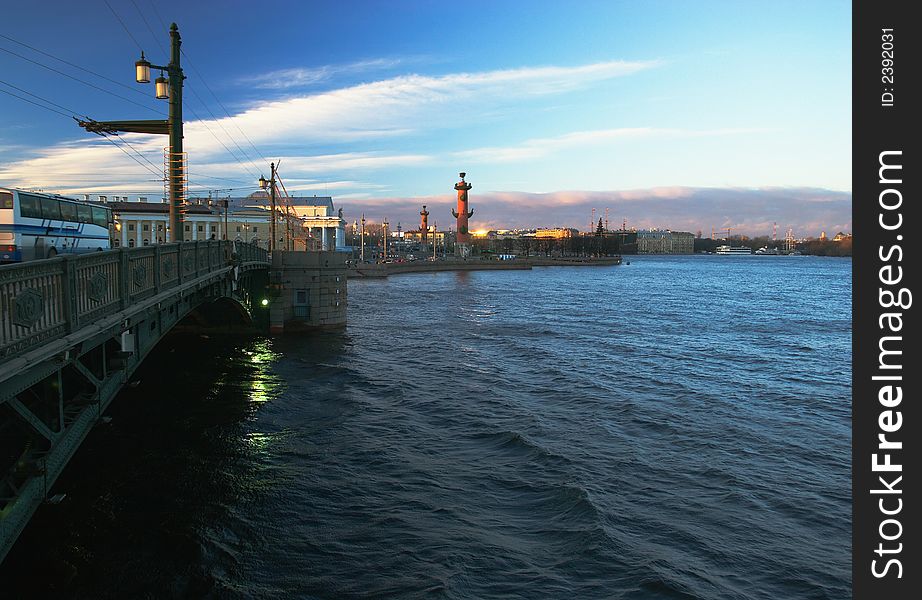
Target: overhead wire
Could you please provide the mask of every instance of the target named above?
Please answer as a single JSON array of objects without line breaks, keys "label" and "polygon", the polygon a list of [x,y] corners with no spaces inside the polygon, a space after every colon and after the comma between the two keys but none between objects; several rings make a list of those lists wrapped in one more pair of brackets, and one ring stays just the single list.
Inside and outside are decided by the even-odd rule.
[{"label": "overhead wire", "polygon": [[[235,140],[233,136],[229,134],[218,119],[207,105],[195,91],[194,87],[190,87],[189,89],[196,98],[205,108],[225,134],[243,155],[252,166],[257,162],[250,158]],[[225,148],[241,165],[246,166],[226,145]],[[210,131],[210,129],[205,121],[199,118],[203,125]],[[189,107],[195,116],[195,111],[189,106]],[[254,175],[254,174],[251,170],[249,174]],[[215,137],[217,139],[216,134]]]},{"label": "overhead wire", "polygon": [[190,170],[189,174],[197,177],[201,177],[220,180],[228,181],[234,183],[246,184],[247,182],[238,179],[234,179],[223,177],[207,175],[200,173],[192,173]]},{"label": "overhead wire", "polygon": [[[8,49],[0,47],[1,51],[105,93],[135,105],[158,113],[162,115],[163,111],[141,104],[123,96],[33,59]],[[77,113],[55,102],[34,94],[2,80],[0,83],[45,103],[43,104],[7,90],[0,88],[0,92],[23,101],[63,116],[74,118]],[[0,32],[0,37],[67,65],[143,95],[142,91],[109,78],[96,72],[56,56],[4,34]],[[129,142],[123,138],[116,138],[135,153],[137,157],[130,153],[114,139],[104,135],[107,140],[145,169],[158,177],[163,175],[155,170],[159,168]],[[189,88],[197,100],[205,107],[227,136],[252,166],[256,163],[227,130],[221,124],[218,118],[193,88]],[[257,176],[208,126],[206,121],[200,117],[190,105],[183,103],[232,157],[253,176]],[[110,4],[106,2],[107,6],[136,45],[141,48],[137,40]],[[132,0],[132,3],[140,13],[145,24],[159,46],[164,49],[137,4]],[[233,119],[227,110],[204,80],[202,82],[224,111],[227,116]],[[235,123],[236,127],[258,154],[262,155],[242,129]],[[196,177],[227,179],[199,174]],[[164,24],[156,8],[152,5],[156,16]],[[200,74],[190,62],[190,67],[201,78]],[[147,165],[139,161],[138,157],[145,161]],[[190,181],[190,185],[201,185]]]},{"label": "overhead wire", "polygon": [[107,0],[103,0],[106,5],[112,13],[116,18],[128,35],[132,40],[138,46],[139,50],[143,52],[143,48],[138,42],[122,20],[121,18],[112,7]]},{"label": "overhead wire", "polygon": [[135,1],[136,0],[131,0],[131,2],[134,6],[138,12],[142,20],[163,53],[166,54],[166,49],[163,45],[159,38],[157,37],[146,18],[143,12]]},{"label": "overhead wire", "polygon": [[[55,107],[54,109],[19,95],[0,88],[1,92],[58,114],[77,120],[77,112],[57,103],[0,79],[1,83],[22,93]],[[100,134],[133,160],[148,171],[157,176],[162,178],[162,174],[156,171],[156,166],[139,151],[126,140],[120,139],[121,142],[129,147],[139,157],[147,162],[155,170],[152,170],[138,160],[135,156],[131,154],[106,134]]]},{"label": "overhead wire", "polygon": [[208,125],[206,121],[200,117],[192,106],[184,102],[183,101],[183,106],[189,109],[198,121],[224,148],[234,159],[238,163],[247,170],[249,174],[255,178],[257,178],[259,174],[256,174],[220,139]]},{"label": "overhead wire", "polygon": [[66,77],[87,86],[103,92],[140,107],[157,113],[163,115],[163,111],[151,107],[140,103],[111,91],[64,72],[5,48],[0,47],[0,51],[4,52],[41,67]]},{"label": "overhead wire", "polygon": [[[218,105],[222,107],[229,120],[233,122],[242,135],[246,138],[246,135],[231,116],[227,110],[207,84],[205,80],[192,63],[185,51],[180,49],[181,54],[187,59],[189,66],[209,92],[211,93]],[[225,129],[218,118],[198,95],[194,88],[191,91],[206,109],[218,125],[233,142],[239,151],[252,163],[256,163],[249,155],[236,141],[232,135]],[[256,150],[265,163],[265,159],[250,141],[251,146]]]},{"label": "overhead wire", "polygon": [[30,103],[55,113],[60,114],[69,118],[72,118],[76,113],[67,108],[21,88],[0,79],[0,83],[37,99],[41,101],[61,109],[68,112],[62,112],[61,110],[57,110],[2,89],[0,91],[11,96]]},{"label": "overhead wire", "polygon": [[[214,113],[199,95],[194,87],[185,82],[184,87],[189,90],[192,94],[211,116],[213,120],[236,147],[249,164],[249,166],[223,142],[208,124],[206,120],[201,117],[190,104],[184,101],[183,104],[202,125],[224,148],[254,179],[260,175],[251,169],[257,163],[243,149],[224,127]],[[164,53],[167,53],[165,48],[149,23],[135,0],[131,0],[152,37]],[[206,87],[210,90],[201,75],[191,63],[187,54],[181,49],[179,50],[188,61],[188,65]],[[156,16],[166,31],[166,26],[156,9],[155,5],[152,4]]]},{"label": "overhead wire", "polygon": [[122,147],[117,144],[113,138],[107,135],[102,135],[102,137],[111,143],[129,157],[141,166],[162,180],[162,173],[151,169]]},{"label": "overhead wire", "polygon": [[147,93],[135,87],[123,83],[96,72],[92,70],[76,64],[35,47],[0,32],[0,37],[38,53],[65,64],[71,67],[85,72],[105,80],[111,83],[119,86],[146,97],[149,97]]},{"label": "overhead wire", "polygon": [[[220,139],[208,125],[206,120],[200,117],[192,106],[185,102],[183,102],[183,106],[189,110],[192,114],[202,125],[237,162],[246,169],[248,168],[233,151]],[[158,37],[155,34],[137,4],[132,0],[132,3],[141,16],[145,25],[159,47],[165,52],[164,48]],[[141,48],[139,43],[118,14],[106,0],[106,3],[112,13],[135,43]],[[187,189],[188,189],[194,186],[201,185],[194,181],[187,179]],[[188,88],[188,84],[184,85],[198,98],[198,96],[195,92],[194,88]],[[206,106],[203,101],[202,104],[207,108],[207,104]],[[253,175],[252,170],[249,174]],[[200,97],[199,100],[201,102]]]}]

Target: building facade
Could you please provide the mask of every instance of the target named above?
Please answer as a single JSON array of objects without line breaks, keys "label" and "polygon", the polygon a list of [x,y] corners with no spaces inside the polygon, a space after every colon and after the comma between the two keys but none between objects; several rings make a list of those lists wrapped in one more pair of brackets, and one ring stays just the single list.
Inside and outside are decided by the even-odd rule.
[{"label": "building facade", "polygon": [[578,230],[571,228],[552,228],[548,229],[540,228],[535,230],[534,237],[537,239],[560,239],[571,238],[578,235]]},{"label": "building facade", "polygon": [[638,230],[636,234],[637,254],[694,254],[694,235],[690,232],[676,232],[668,230]]},{"label": "building facade", "polygon": [[[183,210],[184,232],[183,238],[187,241],[215,239],[242,240],[268,249],[270,233],[270,215],[268,193],[258,192],[245,197],[212,198],[194,197],[189,199]],[[277,248],[297,250],[325,250],[348,251],[345,241],[345,223],[341,210],[335,211],[331,197],[289,198],[276,204],[278,219],[276,226]],[[84,200],[101,203],[112,209],[115,221],[112,237],[114,247],[134,247],[170,242],[173,238],[169,229],[169,205],[160,197],[83,194]]]}]

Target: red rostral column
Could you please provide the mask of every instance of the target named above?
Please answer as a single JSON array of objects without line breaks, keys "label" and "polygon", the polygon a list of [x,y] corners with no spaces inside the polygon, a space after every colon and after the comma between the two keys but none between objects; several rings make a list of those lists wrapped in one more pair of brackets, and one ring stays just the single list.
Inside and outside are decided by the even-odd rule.
[{"label": "red rostral column", "polygon": [[428,219],[429,211],[426,210],[426,205],[422,205],[423,210],[419,213],[421,216],[420,230],[421,234],[421,240],[424,245],[427,241],[428,225]]},{"label": "red rostral column", "polygon": [[468,231],[468,219],[473,215],[473,211],[468,211],[468,191],[472,188],[471,184],[465,182],[464,178],[466,173],[460,172],[461,181],[455,184],[454,189],[458,191],[457,211],[452,210],[452,214],[457,220],[457,227],[456,242],[459,244],[468,244],[470,241],[470,235]]}]

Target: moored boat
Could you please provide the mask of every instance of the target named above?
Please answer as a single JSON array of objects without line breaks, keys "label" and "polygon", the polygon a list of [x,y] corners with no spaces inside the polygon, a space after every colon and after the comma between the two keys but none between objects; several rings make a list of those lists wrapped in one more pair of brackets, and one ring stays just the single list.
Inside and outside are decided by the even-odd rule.
[{"label": "moored boat", "polygon": [[748,247],[743,246],[739,246],[721,245],[716,248],[716,254],[727,255],[752,255],[752,249]]}]

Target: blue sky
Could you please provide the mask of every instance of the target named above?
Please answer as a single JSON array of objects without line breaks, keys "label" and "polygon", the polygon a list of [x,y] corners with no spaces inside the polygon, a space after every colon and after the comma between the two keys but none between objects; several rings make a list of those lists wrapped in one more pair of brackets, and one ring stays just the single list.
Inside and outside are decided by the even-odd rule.
[{"label": "blue sky", "polygon": [[[246,195],[272,160],[280,160],[279,173],[290,193],[332,195],[351,221],[363,211],[374,220],[417,222],[418,203],[435,206],[440,226],[447,226],[458,171],[468,172],[475,226],[589,225],[591,207],[634,225],[692,230],[729,227],[758,234],[775,222],[802,235],[851,228],[851,7],[849,2],[466,2],[292,2],[97,0],[76,3],[56,0],[8,5],[0,43],[0,185],[71,192],[156,193],[165,137],[128,134],[116,143],[81,131],[68,115],[89,116],[98,120],[164,118],[167,103],[153,99],[153,86],[133,83],[133,64],[142,48],[153,63],[167,63],[168,25],[175,20],[184,39],[186,138],[192,191]],[[64,114],[9,96],[10,92]],[[49,66],[82,82],[28,61]]]}]

